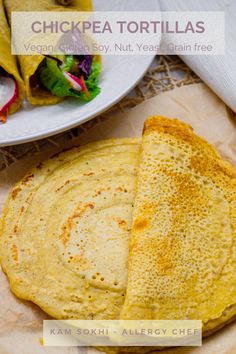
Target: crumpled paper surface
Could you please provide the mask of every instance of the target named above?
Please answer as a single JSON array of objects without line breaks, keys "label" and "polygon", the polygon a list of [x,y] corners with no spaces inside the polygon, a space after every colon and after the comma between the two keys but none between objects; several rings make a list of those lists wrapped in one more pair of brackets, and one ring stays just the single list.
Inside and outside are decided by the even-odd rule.
[{"label": "crumpled paper surface", "polygon": [[[4,171],[0,173],[0,213],[9,191],[18,180],[23,177],[27,170],[36,163],[61,150],[70,146],[87,143],[92,141],[114,137],[128,137],[141,136],[144,121],[148,115],[164,115],[168,117],[176,117],[189,124],[193,127],[196,133],[202,136],[217,147],[223,157],[236,166],[236,118],[219,98],[203,84],[186,86],[164,93],[146,101],[125,113],[117,113],[99,125],[84,133],[79,137],[60,147],[53,146],[41,152],[17,162]],[[43,347],[41,343],[42,337],[42,321],[49,317],[35,305],[18,299],[10,292],[8,282],[5,275],[0,270],[0,354],[7,354],[74,354],[95,353],[96,349],[88,348]],[[187,348],[172,348],[158,353],[165,354],[235,354],[236,342],[236,322],[227,326],[215,334],[204,340],[203,347]]]}]

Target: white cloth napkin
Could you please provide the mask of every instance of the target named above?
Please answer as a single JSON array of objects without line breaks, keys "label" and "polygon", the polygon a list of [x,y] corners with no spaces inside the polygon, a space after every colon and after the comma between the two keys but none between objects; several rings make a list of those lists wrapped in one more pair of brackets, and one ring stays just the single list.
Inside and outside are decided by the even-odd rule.
[{"label": "white cloth napkin", "polygon": [[124,0],[94,0],[94,6],[95,10],[104,11],[182,11],[225,11],[225,31],[226,47],[225,55],[185,55],[181,56],[182,59],[233,111],[236,112],[236,0],[151,0],[144,0],[146,1],[134,0],[130,1]]},{"label": "white cloth napkin", "polygon": [[166,0],[159,0],[160,7],[161,11],[225,11],[225,55],[207,55],[209,56],[186,55],[181,57],[186,63],[225,103],[236,113],[236,0]]}]

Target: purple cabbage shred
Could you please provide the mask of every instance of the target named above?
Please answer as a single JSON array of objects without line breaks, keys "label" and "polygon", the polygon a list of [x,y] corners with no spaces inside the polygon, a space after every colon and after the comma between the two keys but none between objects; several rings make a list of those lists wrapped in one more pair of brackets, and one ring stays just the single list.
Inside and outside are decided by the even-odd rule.
[{"label": "purple cabbage shred", "polygon": [[92,59],[92,55],[79,55],[81,56],[77,56],[79,60],[78,69],[79,67],[79,75],[83,75],[86,81],[91,72]]}]

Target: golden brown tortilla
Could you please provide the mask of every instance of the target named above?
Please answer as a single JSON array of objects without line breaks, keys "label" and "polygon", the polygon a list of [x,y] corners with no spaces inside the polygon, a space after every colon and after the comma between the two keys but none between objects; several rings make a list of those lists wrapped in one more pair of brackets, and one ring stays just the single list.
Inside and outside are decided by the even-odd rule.
[{"label": "golden brown tortilla", "polygon": [[124,300],[126,284],[129,231],[132,219],[132,205],[134,197],[140,141],[136,139],[113,139],[94,143],[65,152],[40,164],[27,174],[12,191],[6,204],[4,215],[0,224],[0,258],[2,267],[9,279],[12,291],[20,298],[30,300],[40,306],[46,312],[57,319],[117,319]]},{"label": "golden brown tortilla", "polygon": [[236,312],[236,170],[221,158],[215,149],[203,139],[194,134],[191,127],[175,119],[169,119],[162,117],[151,117],[145,123],[134,210],[130,243],[127,292],[122,317],[126,319],[199,319],[203,321],[203,333],[208,334],[219,328],[235,316]]}]

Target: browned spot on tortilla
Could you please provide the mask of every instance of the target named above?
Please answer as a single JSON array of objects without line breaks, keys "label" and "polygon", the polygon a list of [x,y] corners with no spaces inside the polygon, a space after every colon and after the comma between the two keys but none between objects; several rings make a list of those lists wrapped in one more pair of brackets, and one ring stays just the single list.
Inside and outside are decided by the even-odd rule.
[{"label": "browned spot on tortilla", "polygon": [[123,190],[123,188],[122,187],[118,187],[117,186],[116,191],[118,191],[122,192]]},{"label": "browned spot on tortilla", "polygon": [[197,215],[204,217],[205,213],[205,207],[207,207],[208,201],[205,194],[201,190],[195,180],[191,178],[191,175],[186,174],[182,174],[170,171],[164,169],[160,169],[169,177],[170,177],[176,189],[176,193],[171,197],[170,201],[170,205],[173,214],[173,218],[172,222],[175,222],[175,214],[178,225],[182,217],[181,212],[186,209],[179,208],[184,202],[186,207],[188,212],[192,212]]},{"label": "browned spot on tortilla", "polygon": [[106,187],[108,188],[102,188],[96,191],[94,195],[92,196],[93,198],[99,196],[97,195],[101,195],[101,193],[105,191],[109,191],[110,189],[110,187]]},{"label": "browned spot on tortilla", "polygon": [[148,219],[142,218],[144,219],[136,219],[133,226],[133,230],[136,231],[141,231],[148,227],[149,224]]},{"label": "browned spot on tortilla", "polygon": [[23,205],[21,208],[21,213],[23,213],[25,209]]},{"label": "browned spot on tortilla", "polygon": [[171,135],[182,140],[192,144],[194,143],[194,137],[192,133],[192,127],[184,123],[179,121],[176,119],[171,119],[161,116],[155,116],[153,117],[149,117],[145,122],[143,131],[146,135],[153,132],[157,132]]},{"label": "browned spot on tortilla", "polygon": [[101,194],[101,190],[99,190],[92,196],[95,197]]},{"label": "browned spot on tortilla", "polygon": [[89,208],[92,209],[94,208],[94,204],[93,203],[89,203],[81,206],[80,204],[77,208],[75,212],[72,217],[73,219],[76,218],[80,217],[85,210]]},{"label": "browned spot on tortilla", "polygon": [[229,166],[227,162],[211,158],[209,157],[212,157],[208,154],[207,156],[202,155],[202,156],[197,155],[191,156],[191,160],[190,165],[195,171],[199,172],[204,176],[210,177],[210,178],[215,174],[219,175],[223,174],[231,179],[236,178],[236,172]]},{"label": "browned spot on tortilla", "polygon": [[62,231],[63,231],[61,235],[59,237],[60,240],[62,241],[63,245],[67,245],[66,244],[69,240],[70,236],[70,232],[72,228],[74,223],[73,222],[73,217],[69,217],[67,220],[66,224],[62,227]]},{"label": "browned spot on tortilla", "polygon": [[82,263],[84,254],[84,252],[82,249],[80,254],[77,254],[70,257],[70,261],[73,263],[79,262]]},{"label": "browned spot on tortilla", "polygon": [[15,200],[18,194],[21,190],[21,188],[20,187],[16,187],[15,190],[14,188],[11,194],[13,200]]},{"label": "browned spot on tortilla", "polygon": [[16,233],[18,229],[17,225],[15,225],[13,231],[15,233]]},{"label": "browned spot on tortilla", "polygon": [[85,176],[89,176],[94,175],[94,172],[91,171],[91,172],[84,173],[83,175]]},{"label": "browned spot on tortilla", "polygon": [[117,218],[117,220],[119,227],[124,229],[127,230],[127,225],[126,221],[119,218]]},{"label": "browned spot on tortilla", "polygon": [[171,238],[166,237],[164,238],[158,242],[156,249],[156,265],[158,272],[158,274],[163,275],[165,275],[169,273],[169,272],[173,267],[173,263],[171,257],[173,251],[172,246],[172,242]]},{"label": "browned spot on tortilla", "polygon": [[21,183],[23,184],[21,185],[26,185],[27,183],[33,179],[34,175],[35,174],[30,174],[28,175],[27,175],[23,178]]},{"label": "browned spot on tortilla", "polygon": [[18,261],[18,252],[17,247],[14,243],[11,248],[12,254],[12,258],[16,261]]},{"label": "browned spot on tortilla", "polygon": [[74,225],[74,219],[77,218],[81,217],[82,213],[87,209],[89,208],[92,209],[94,208],[94,204],[93,203],[89,203],[84,205],[79,205],[77,209],[72,216],[68,218],[66,223],[63,225],[62,229],[62,233],[59,237],[60,240],[62,241],[63,245],[66,245],[70,238],[70,232],[72,228]]},{"label": "browned spot on tortilla", "polygon": [[56,193],[57,192],[64,188],[64,186],[68,185],[70,182],[70,180],[67,180],[63,185],[56,189]]}]

